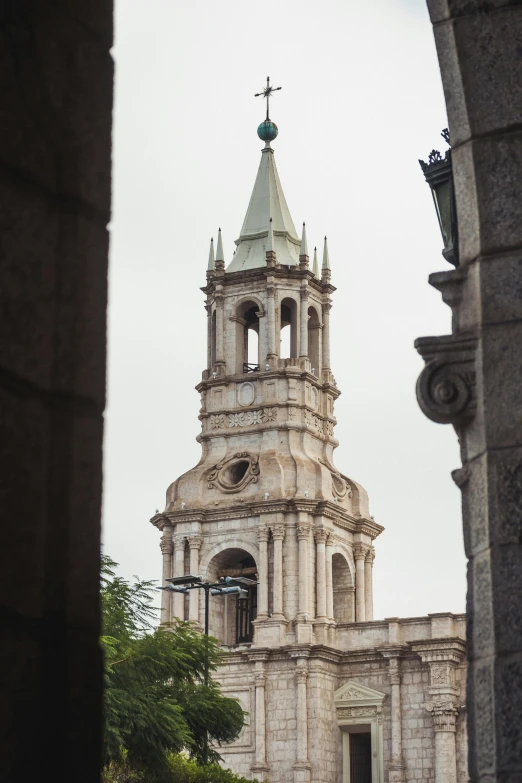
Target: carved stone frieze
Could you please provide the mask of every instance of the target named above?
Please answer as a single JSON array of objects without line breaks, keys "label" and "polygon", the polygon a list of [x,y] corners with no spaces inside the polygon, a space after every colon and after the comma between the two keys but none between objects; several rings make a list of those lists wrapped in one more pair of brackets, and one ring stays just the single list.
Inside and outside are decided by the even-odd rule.
[{"label": "carved stone frieze", "polygon": [[229,494],[238,492],[245,488],[249,484],[257,482],[259,477],[259,470],[258,457],[246,451],[242,452],[236,452],[232,457],[217,464],[207,473],[207,485],[209,489],[217,488],[222,492]]},{"label": "carved stone frieze", "polygon": [[375,705],[370,705],[366,706],[360,706],[343,708],[337,710],[338,717],[367,717],[376,716],[378,712],[378,707]]}]

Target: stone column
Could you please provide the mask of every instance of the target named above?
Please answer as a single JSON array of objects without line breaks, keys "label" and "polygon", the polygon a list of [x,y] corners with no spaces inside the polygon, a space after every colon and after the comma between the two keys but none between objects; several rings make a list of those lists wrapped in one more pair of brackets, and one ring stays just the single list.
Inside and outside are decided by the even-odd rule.
[{"label": "stone column", "polygon": [[257,778],[264,780],[269,768],[266,761],[266,698],[265,693],[266,679],[266,675],[264,671],[264,663],[258,662],[255,667],[261,666],[254,671],[255,695],[255,761],[251,769],[255,773]]},{"label": "stone column", "polygon": [[276,337],[275,314],[275,285],[272,277],[267,278],[267,328],[268,332],[267,339],[267,343],[268,347],[267,356],[268,363],[271,364],[277,360],[278,354],[276,348]]},{"label": "stone column", "polygon": [[434,702],[425,706],[433,716],[435,739],[435,783],[457,783],[456,756],[456,744],[455,740],[456,730],[456,720],[457,710],[451,701]]},{"label": "stone column", "polygon": [[390,710],[391,712],[391,762],[389,766],[389,783],[403,783],[405,776],[405,767],[402,754],[402,718],[400,676],[400,660],[397,654],[391,653],[383,653],[385,657],[389,657],[389,667],[388,671],[391,688]]},{"label": "stone column", "polygon": [[[184,537],[175,539],[174,544],[174,577],[184,576],[185,539]],[[173,611],[174,617],[184,621],[184,611],[185,595],[182,593],[177,593],[175,592],[171,594],[174,596],[174,602]]]},{"label": "stone column", "polygon": [[295,783],[307,783],[310,779],[310,770],[311,766],[308,759],[308,724],[307,701],[307,679],[308,675],[306,658],[297,658],[297,669],[295,675],[297,692],[296,697],[296,762],[294,765],[294,779]]},{"label": "stone column", "polygon": [[[216,352],[215,363],[218,368],[224,367],[225,363],[224,354],[224,297],[221,290],[221,286],[217,286],[215,295],[216,309]],[[219,370],[217,374],[221,374]]]},{"label": "stone column", "polygon": [[266,528],[259,528],[257,532],[259,545],[259,553],[258,574],[259,578],[258,593],[258,608],[257,619],[266,619],[268,616],[268,548],[269,530]]},{"label": "stone column", "polygon": [[310,527],[306,524],[299,524],[297,530],[299,554],[299,600],[298,604],[299,608],[298,614],[303,620],[305,615],[309,614],[308,577],[309,565],[308,546],[310,534]]},{"label": "stone column", "polygon": [[327,617],[327,591],[326,568],[326,543],[328,536],[327,530],[318,530],[315,532],[316,550],[316,586],[317,608],[317,619],[325,620]]},{"label": "stone column", "polygon": [[283,617],[284,614],[283,609],[283,543],[285,535],[285,527],[281,525],[272,528],[273,547],[274,555],[273,582],[273,615],[278,618]]},{"label": "stone column", "polygon": [[354,554],[356,569],[355,588],[356,610],[356,622],[365,622],[366,618],[365,581],[365,561],[369,546],[357,543],[354,547]]},{"label": "stone column", "polygon": [[308,356],[308,292],[305,286],[300,292],[300,357],[304,358]]},{"label": "stone column", "polygon": [[375,552],[374,547],[370,547],[366,555],[365,562],[365,618],[367,622],[373,620],[373,564],[375,557]]},{"label": "stone column", "polygon": [[322,315],[323,319],[322,340],[322,366],[323,372],[330,373],[330,317],[331,303],[323,304],[323,310]]},{"label": "stone column", "polygon": [[[199,554],[203,541],[203,537],[198,535],[196,536],[189,536],[188,541],[190,552],[190,574],[197,577],[199,570]],[[192,589],[189,594],[189,621],[197,623],[199,622],[199,599],[200,591],[197,589]]]},{"label": "stone column", "polygon": [[[173,527],[167,525],[162,528],[163,535],[160,540],[160,546],[162,554],[162,585],[166,585],[169,583],[166,580],[172,577],[173,533]],[[172,617],[171,598],[172,593],[163,589],[161,597],[161,622],[162,624],[171,622]]]},{"label": "stone column", "polygon": [[331,533],[327,539],[325,549],[326,571],[326,604],[327,608],[326,612],[328,619],[334,619],[333,600],[333,578],[332,568],[333,546],[333,539]]}]

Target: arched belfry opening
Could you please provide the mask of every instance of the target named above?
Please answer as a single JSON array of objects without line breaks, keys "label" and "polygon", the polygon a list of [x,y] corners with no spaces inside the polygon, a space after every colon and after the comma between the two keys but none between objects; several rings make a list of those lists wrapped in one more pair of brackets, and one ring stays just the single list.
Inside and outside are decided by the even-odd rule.
[{"label": "arched belfry opening", "polygon": [[212,316],[211,339],[211,368],[213,368],[215,364],[216,360],[216,310],[214,309]]},{"label": "arched belfry opening", "polygon": [[297,304],[295,300],[291,298],[285,298],[281,301],[280,310],[280,358],[295,358],[298,356],[297,333]]},{"label": "arched belfry opening", "polygon": [[250,301],[242,303],[238,308],[236,314],[236,373],[239,374],[258,371],[260,362],[259,355],[259,306],[256,302]]},{"label": "arched belfry opening", "polygon": [[355,621],[354,588],[351,572],[348,562],[342,553],[334,553],[332,559],[333,610],[334,620],[338,623],[347,623]]},{"label": "arched belfry opening", "polygon": [[308,355],[315,375],[319,377],[321,368],[321,357],[320,353],[321,339],[321,325],[319,316],[317,310],[313,305],[308,308]]},{"label": "arched belfry opening", "polygon": [[[233,595],[215,596],[210,596],[209,620],[210,634],[219,640],[222,644],[230,646],[252,643],[253,639],[254,628],[253,623],[257,615],[257,585],[245,589],[247,594],[244,598]],[[237,577],[242,576],[257,581],[257,566],[253,557],[247,551],[237,548],[230,548],[219,553],[210,562],[207,575],[210,581],[215,582],[227,576]]]}]

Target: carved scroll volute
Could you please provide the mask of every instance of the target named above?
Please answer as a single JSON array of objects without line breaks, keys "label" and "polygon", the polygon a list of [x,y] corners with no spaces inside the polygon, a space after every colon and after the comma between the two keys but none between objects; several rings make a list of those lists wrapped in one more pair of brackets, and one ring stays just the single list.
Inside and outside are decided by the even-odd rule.
[{"label": "carved scroll volute", "polygon": [[437,423],[451,423],[457,428],[473,418],[476,408],[475,383],[475,369],[474,365],[477,340],[476,336],[469,334],[421,338],[415,341],[415,347],[426,362],[426,366],[419,376],[416,389],[418,402],[421,409],[428,418]]}]

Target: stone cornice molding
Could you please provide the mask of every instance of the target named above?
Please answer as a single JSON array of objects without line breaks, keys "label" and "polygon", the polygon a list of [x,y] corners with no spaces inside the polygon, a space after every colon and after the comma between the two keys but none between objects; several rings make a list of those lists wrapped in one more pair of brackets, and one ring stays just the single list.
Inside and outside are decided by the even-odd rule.
[{"label": "stone cornice molding", "polygon": [[464,640],[459,637],[445,637],[447,638],[436,639],[417,642],[410,644],[412,651],[419,655],[424,663],[447,662],[457,665],[462,661],[466,652],[466,644]]},{"label": "stone cornice molding", "polygon": [[160,530],[162,530],[166,526],[170,526],[172,523],[169,517],[163,512],[158,512],[150,519],[150,523],[152,524]]}]

